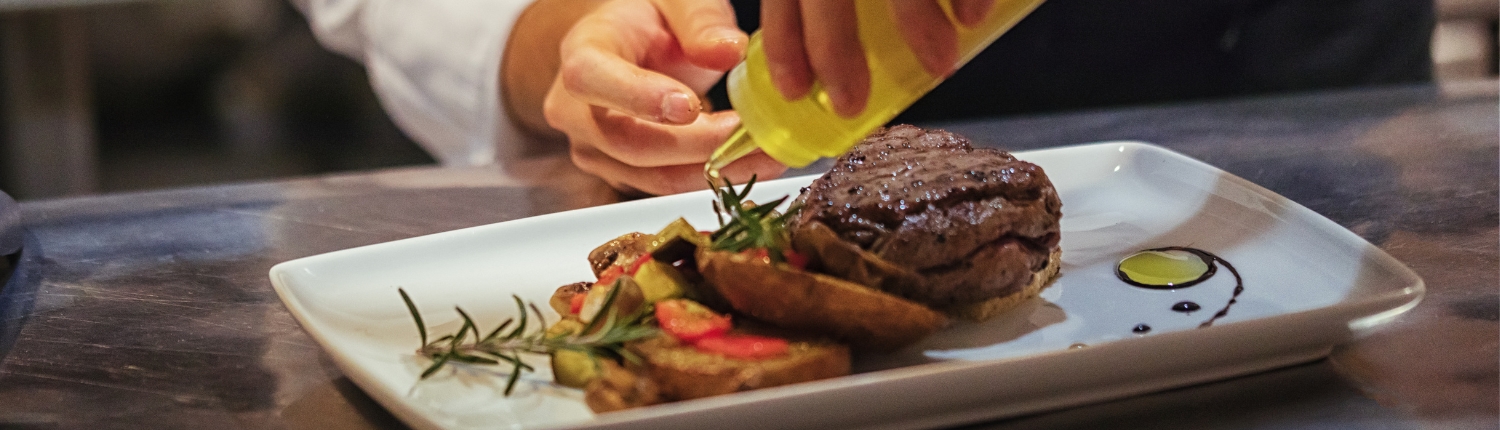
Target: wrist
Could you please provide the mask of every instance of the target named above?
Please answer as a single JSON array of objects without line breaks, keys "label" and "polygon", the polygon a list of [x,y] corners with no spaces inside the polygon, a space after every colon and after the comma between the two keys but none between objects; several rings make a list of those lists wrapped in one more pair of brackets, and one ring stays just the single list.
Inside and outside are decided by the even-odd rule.
[{"label": "wrist", "polygon": [[527,133],[552,138],[562,138],[563,134],[548,125],[543,114],[543,103],[559,69],[559,43],[577,21],[609,0],[537,0],[521,13],[510,34],[500,67],[501,99],[504,103],[506,114]]}]

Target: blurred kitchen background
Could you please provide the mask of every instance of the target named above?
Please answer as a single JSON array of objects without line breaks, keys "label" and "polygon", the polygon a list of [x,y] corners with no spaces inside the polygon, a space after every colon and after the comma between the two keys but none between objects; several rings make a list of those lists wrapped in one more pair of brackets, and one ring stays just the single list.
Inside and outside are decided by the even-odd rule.
[{"label": "blurred kitchen background", "polygon": [[[211,184],[435,163],[387,119],[372,93],[361,65],[319,47],[301,15],[284,0],[0,0],[0,145],[0,188],[20,200]],[[1439,81],[1463,81],[1492,78],[1496,73],[1497,2],[1493,0],[1437,0],[1439,23],[1433,39],[1434,67]]]},{"label": "blurred kitchen background", "polygon": [[285,0],[169,0],[115,1],[0,0],[0,101],[0,130],[0,188],[20,200],[61,196],[187,186],[433,163],[381,110],[360,64],[321,48],[301,15]]}]

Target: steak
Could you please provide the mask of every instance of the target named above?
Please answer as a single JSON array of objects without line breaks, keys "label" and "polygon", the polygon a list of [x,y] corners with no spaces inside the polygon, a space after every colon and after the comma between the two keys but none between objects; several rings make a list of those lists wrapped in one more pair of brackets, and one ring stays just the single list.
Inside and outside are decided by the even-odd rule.
[{"label": "steak", "polygon": [[840,238],[880,258],[916,273],[917,282],[880,287],[907,298],[939,308],[987,300],[1016,292],[1030,282],[1033,274],[1046,266],[1049,254],[1058,248],[1061,201],[1042,168],[997,149],[974,148],[966,138],[941,130],[928,130],[900,124],[874,133],[836,161],[833,168],[806,188],[797,199],[803,210],[789,224],[793,236],[820,223],[832,229]]}]

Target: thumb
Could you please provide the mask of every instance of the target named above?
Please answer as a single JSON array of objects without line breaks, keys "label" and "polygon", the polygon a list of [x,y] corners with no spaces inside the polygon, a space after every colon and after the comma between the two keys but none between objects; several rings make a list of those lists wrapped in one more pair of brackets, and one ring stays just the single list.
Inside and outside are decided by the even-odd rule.
[{"label": "thumb", "polygon": [[655,5],[680,44],[689,62],[697,66],[718,71],[728,71],[742,60],[748,45],[748,36],[738,28],[732,6],[725,0],[655,0]]}]

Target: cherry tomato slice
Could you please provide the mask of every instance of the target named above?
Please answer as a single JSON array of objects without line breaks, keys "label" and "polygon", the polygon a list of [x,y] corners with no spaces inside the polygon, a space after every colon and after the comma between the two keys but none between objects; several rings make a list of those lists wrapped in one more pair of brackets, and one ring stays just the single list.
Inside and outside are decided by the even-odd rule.
[{"label": "cherry tomato slice", "polygon": [[788,342],[783,339],[752,335],[727,334],[722,336],[705,338],[693,344],[701,351],[719,354],[730,358],[748,360],[757,360],[777,357],[785,354],[789,348]]},{"label": "cherry tomato slice", "polygon": [[655,315],[663,331],[684,342],[693,343],[708,338],[719,336],[728,331],[732,325],[731,318],[727,315],[721,315],[694,301],[683,299],[671,299],[661,301],[655,304]]},{"label": "cherry tomato slice", "polygon": [[806,269],[809,261],[808,257],[791,249],[787,249],[783,253],[786,263],[800,270]]}]

